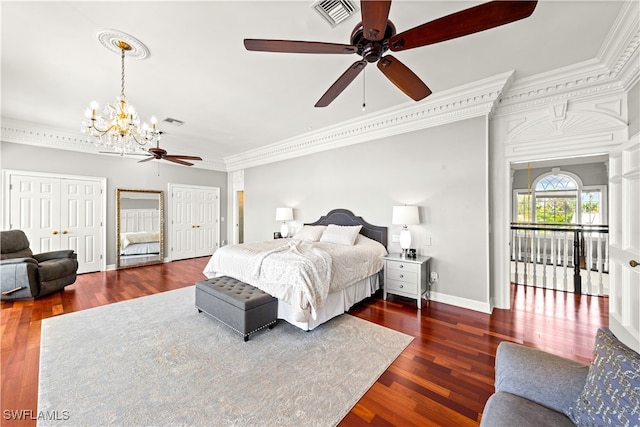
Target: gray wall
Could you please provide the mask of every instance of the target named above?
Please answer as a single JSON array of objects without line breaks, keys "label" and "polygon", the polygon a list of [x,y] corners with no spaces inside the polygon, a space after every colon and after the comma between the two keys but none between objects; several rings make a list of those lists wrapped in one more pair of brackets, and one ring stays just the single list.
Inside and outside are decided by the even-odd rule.
[{"label": "gray wall", "polygon": [[[3,170],[8,169],[61,174],[107,178],[107,216],[106,220],[107,250],[106,259],[107,265],[115,264],[116,247],[115,224],[115,188],[155,190],[165,191],[165,218],[167,218],[166,192],[168,183],[220,187],[220,208],[221,216],[226,216],[227,186],[227,173],[212,171],[155,161],[138,164],[136,159],[129,159],[116,156],[89,154],[70,151],[38,147],[29,145],[1,142],[0,149],[0,165]],[[227,226],[223,223],[220,228],[221,240],[227,240]],[[169,253],[166,246],[167,239],[165,239],[165,254]]]},{"label": "gray wall", "polygon": [[[480,117],[451,124],[363,143],[293,159],[246,169],[244,175],[245,219],[245,242],[271,239],[280,226],[275,220],[276,208],[282,206],[294,207],[294,225],[298,228],[305,222],[311,222],[335,207],[349,209],[370,223],[389,227],[389,252],[399,252],[399,243],[392,243],[391,236],[399,234],[400,226],[391,225],[392,206],[405,204],[420,206],[421,225],[409,226],[413,237],[413,245],[419,252],[433,257],[432,270],[439,272],[440,279],[433,291],[476,301],[488,302],[487,263],[488,249],[487,147],[485,117]],[[431,246],[425,245],[430,238]]]}]

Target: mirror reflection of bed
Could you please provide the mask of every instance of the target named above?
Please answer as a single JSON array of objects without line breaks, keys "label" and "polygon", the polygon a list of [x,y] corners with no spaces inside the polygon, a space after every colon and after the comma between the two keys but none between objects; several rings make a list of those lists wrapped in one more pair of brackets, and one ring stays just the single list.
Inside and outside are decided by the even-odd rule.
[{"label": "mirror reflection of bed", "polygon": [[147,190],[117,189],[117,226],[118,268],[123,268],[162,262],[163,256],[163,191]]}]

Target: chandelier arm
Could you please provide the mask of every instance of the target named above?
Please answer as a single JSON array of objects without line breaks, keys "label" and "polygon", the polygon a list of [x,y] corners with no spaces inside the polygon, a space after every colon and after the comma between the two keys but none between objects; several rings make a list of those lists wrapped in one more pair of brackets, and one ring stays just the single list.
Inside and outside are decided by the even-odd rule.
[{"label": "chandelier arm", "polygon": [[108,129],[103,130],[99,129],[95,124],[95,122],[96,120],[92,118],[92,123],[90,127],[90,129],[93,129],[100,133],[100,136],[102,136],[107,133],[111,131],[115,126],[115,124],[112,125],[107,128]]}]

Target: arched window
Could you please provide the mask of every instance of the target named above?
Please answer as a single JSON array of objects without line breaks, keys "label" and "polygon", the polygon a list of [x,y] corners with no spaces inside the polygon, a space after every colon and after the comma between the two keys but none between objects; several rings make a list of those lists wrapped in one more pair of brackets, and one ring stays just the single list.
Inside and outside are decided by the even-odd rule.
[{"label": "arched window", "polygon": [[517,222],[530,223],[575,224],[606,224],[605,206],[606,198],[606,187],[602,186],[583,187],[582,182],[578,176],[566,171],[562,171],[558,168],[554,168],[551,172],[545,173],[532,182],[530,191],[517,190],[515,194],[515,207],[514,212]]},{"label": "arched window", "polygon": [[565,174],[552,172],[552,174],[543,176],[537,183],[535,187],[534,198],[535,202],[535,223],[541,223],[565,224],[574,223],[579,223],[578,201],[579,186],[575,179]]}]

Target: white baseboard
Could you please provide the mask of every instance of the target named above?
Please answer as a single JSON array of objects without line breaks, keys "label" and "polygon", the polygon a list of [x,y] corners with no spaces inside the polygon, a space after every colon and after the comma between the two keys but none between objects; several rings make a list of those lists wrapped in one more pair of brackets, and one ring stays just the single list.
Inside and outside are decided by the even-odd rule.
[{"label": "white baseboard", "polygon": [[477,301],[459,297],[441,293],[435,292],[430,292],[430,299],[434,301],[451,305],[472,310],[489,314],[491,313],[491,307],[490,303]]}]

